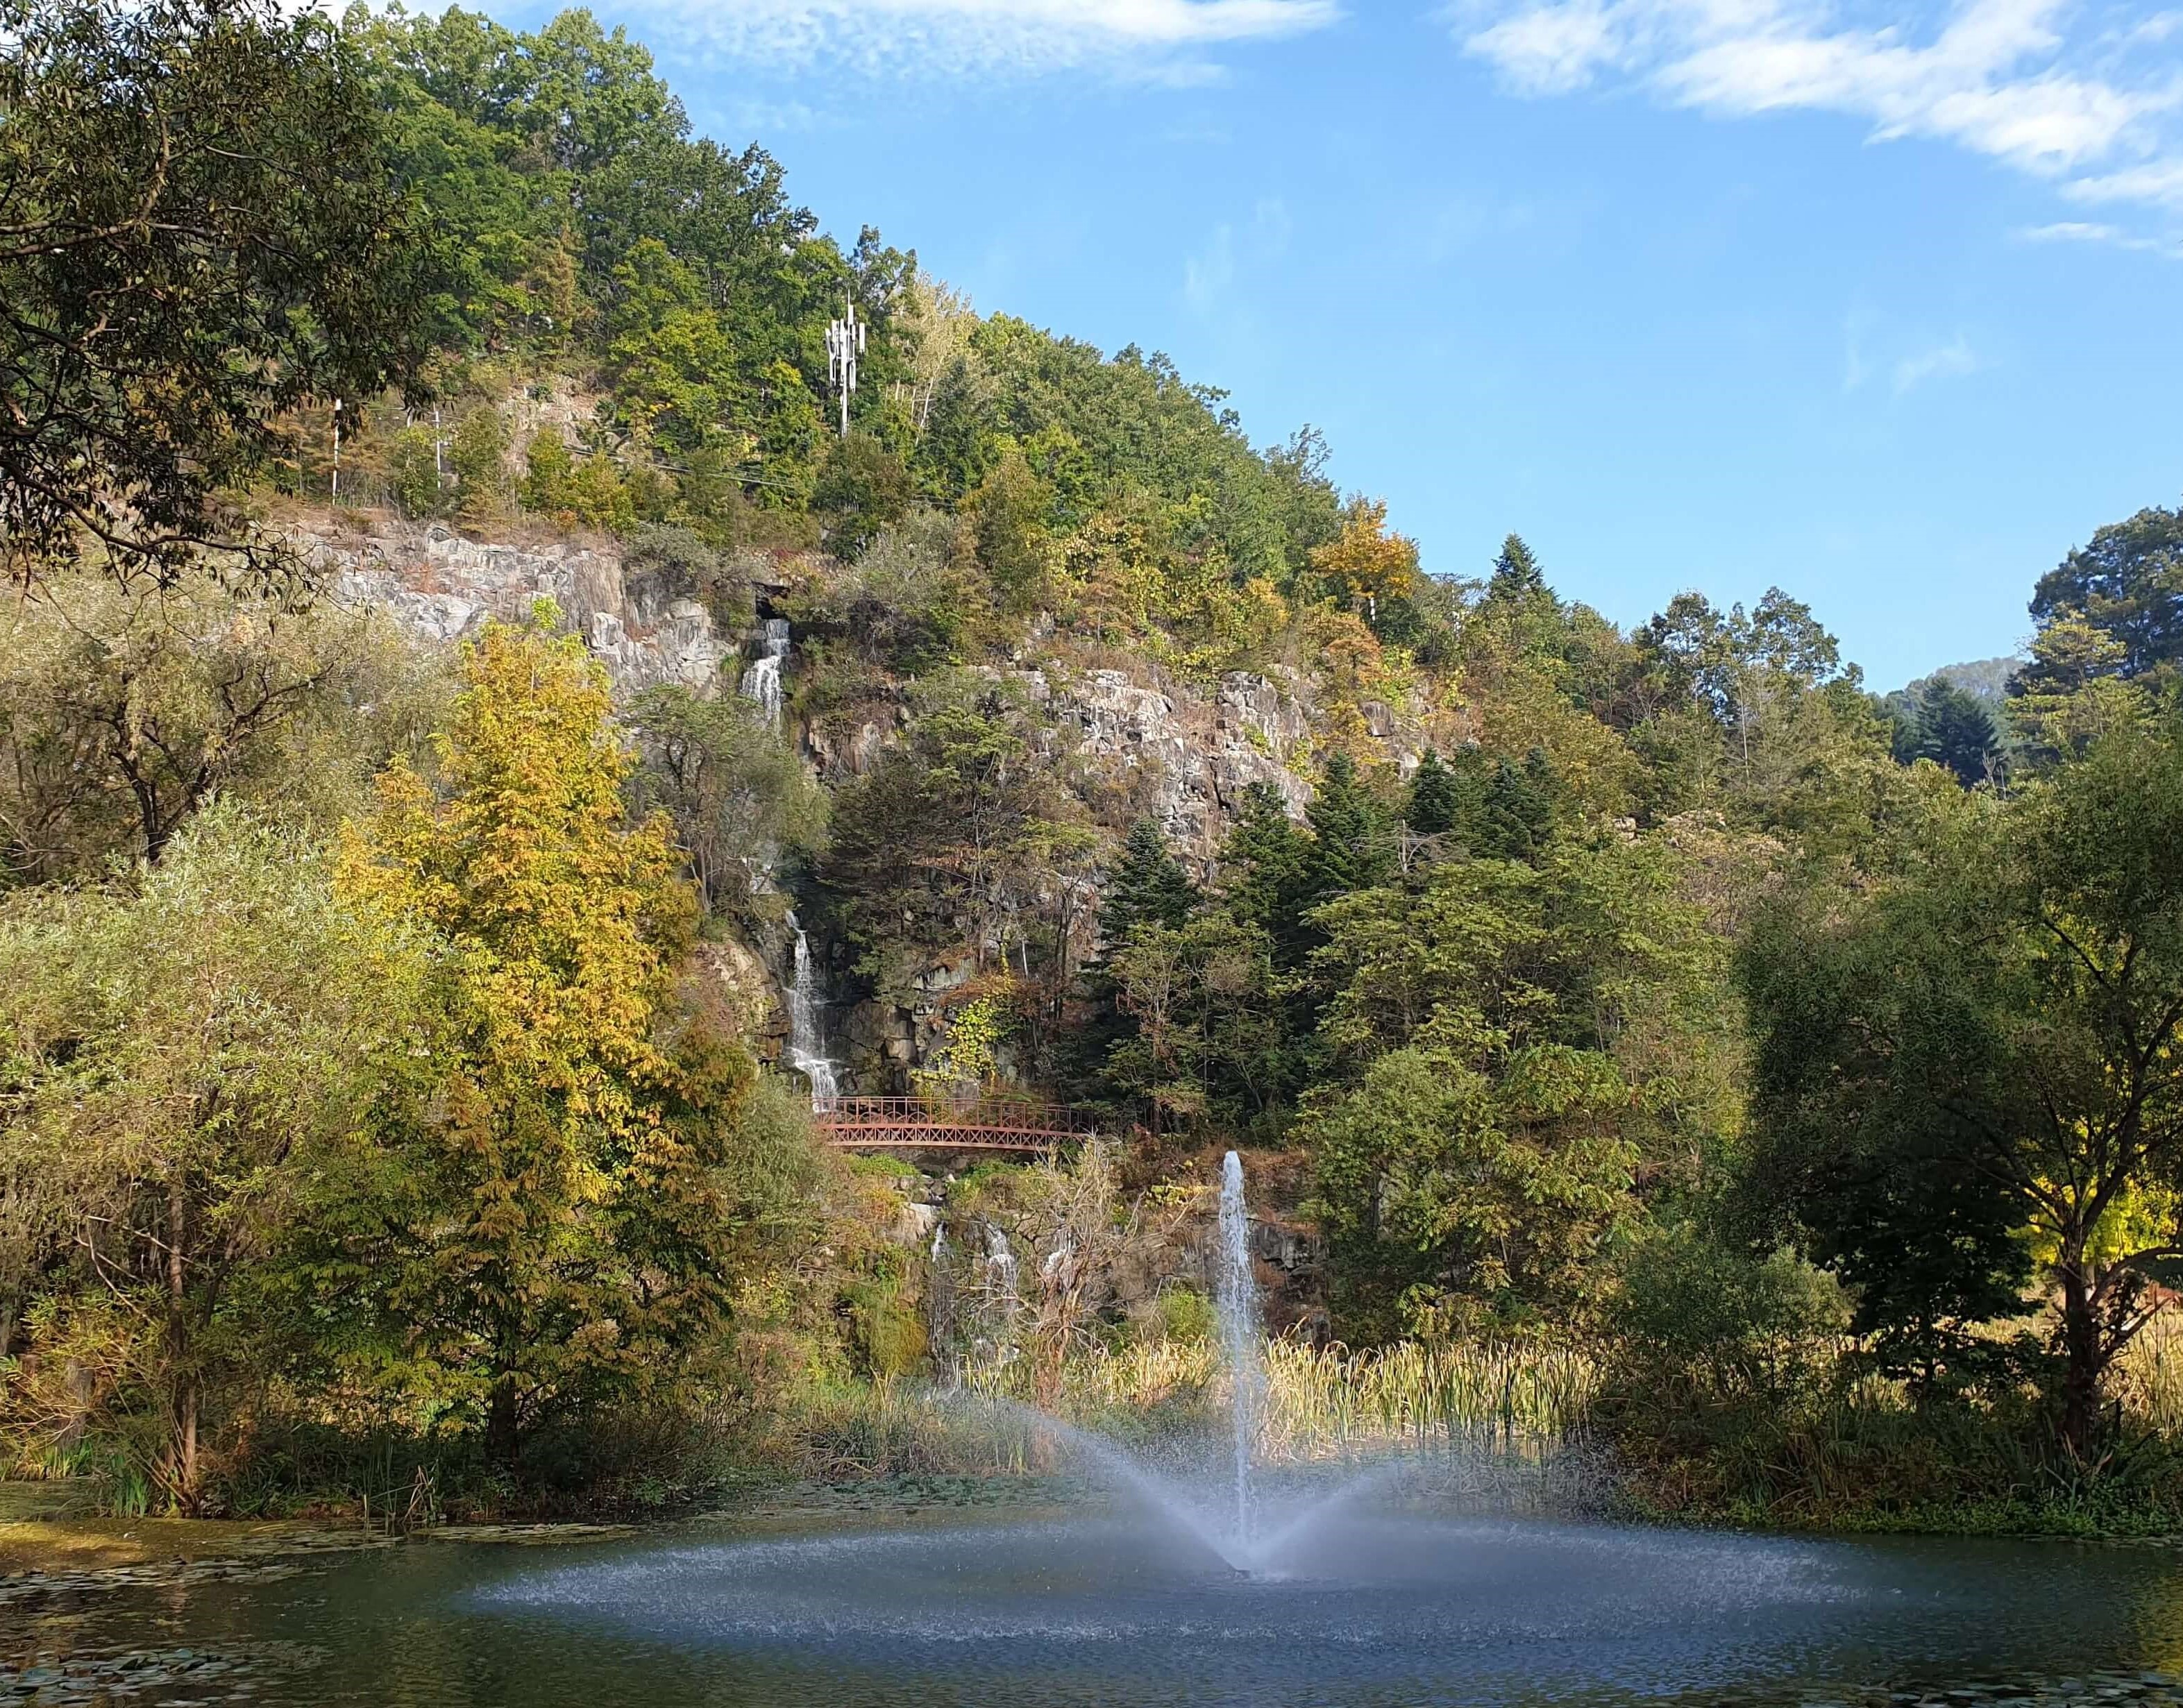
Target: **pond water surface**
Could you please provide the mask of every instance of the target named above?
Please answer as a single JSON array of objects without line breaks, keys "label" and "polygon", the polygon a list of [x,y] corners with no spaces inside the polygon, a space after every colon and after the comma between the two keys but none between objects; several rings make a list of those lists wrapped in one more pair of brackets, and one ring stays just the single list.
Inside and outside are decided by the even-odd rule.
[{"label": "pond water surface", "polygon": [[1247,1578],[1158,1523],[1124,1512],[1038,1511],[694,1521],[627,1538],[545,1548],[421,1541],[164,1583],[39,1587],[0,1604],[0,1702],[230,1702],[335,1708],[595,1708],[617,1703],[765,1708],[1237,1705],[1281,1708],[1397,1708],[1470,1705],[1875,1701],[1975,1686],[1991,1693],[2183,1701],[2183,1691],[2140,1676],[2183,1666],[2183,1559],[2166,1549],[2040,1543],[1819,1540],[1497,1519],[1366,1514],[1326,1528],[1306,1559]]}]

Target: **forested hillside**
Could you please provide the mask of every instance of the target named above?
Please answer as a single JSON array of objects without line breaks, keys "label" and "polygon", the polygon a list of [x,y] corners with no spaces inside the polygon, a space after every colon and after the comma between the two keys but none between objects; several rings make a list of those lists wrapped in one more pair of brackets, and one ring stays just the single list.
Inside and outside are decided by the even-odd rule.
[{"label": "forested hillside", "polygon": [[[699,139],[641,47],[575,11],[526,36],[466,13],[292,19],[239,0],[0,2],[0,551],[15,584],[1,657],[0,1452],[19,1473],[96,1476],[119,1510],[255,1511],[353,1496],[388,1472],[479,1508],[700,1487],[737,1467],[899,1468],[951,1453],[890,1411],[907,1379],[980,1380],[1050,1406],[1199,1403],[1207,1159],[1246,1147],[1297,1341],[1585,1375],[1556,1421],[1611,1445],[1635,1502],[1778,1520],[2173,1526],[2183,1507],[2163,1308],[2183,1273],[2183,512],[2148,507],[2025,582],[2036,637],[1997,702],[1942,673],[1883,700],[1792,591],[1725,608],[1693,591],[1630,629],[1567,600],[1517,532],[1471,563],[1426,563],[1375,498],[1337,491],[1314,432],[1256,446],[1217,390],[971,305],[872,230],[821,233],[770,155]],[[1067,1102],[1111,1136],[1073,1162],[939,1178],[823,1151],[808,1118],[821,1055],[852,1092]],[[997,1317],[976,1254],[1014,1239],[1038,1281]],[[866,329],[845,425],[828,324]]]}]

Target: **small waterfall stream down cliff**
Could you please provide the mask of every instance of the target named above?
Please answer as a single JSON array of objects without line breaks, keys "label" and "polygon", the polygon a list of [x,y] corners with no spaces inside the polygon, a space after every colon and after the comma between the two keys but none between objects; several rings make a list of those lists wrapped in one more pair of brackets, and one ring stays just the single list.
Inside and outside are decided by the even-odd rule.
[{"label": "small waterfall stream down cliff", "polygon": [[770,724],[778,729],[782,721],[784,710],[782,671],[791,649],[790,626],[786,618],[769,618],[762,620],[760,633],[761,654],[744,670],[738,686],[742,696],[759,705]]},{"label": "small waterfall stream down cliff", "polygon": [[790,1029],[787,1046],[788,1064],[805,1075],[810,1083],[814,1111],[823,1112],[831,1107],[840,1095],[834,1062],[826,1056],[824,1029],[819,1018],[823,998],[807,935],[792,911],[786,920],[793,932],[792,975],[788,1003]]}]

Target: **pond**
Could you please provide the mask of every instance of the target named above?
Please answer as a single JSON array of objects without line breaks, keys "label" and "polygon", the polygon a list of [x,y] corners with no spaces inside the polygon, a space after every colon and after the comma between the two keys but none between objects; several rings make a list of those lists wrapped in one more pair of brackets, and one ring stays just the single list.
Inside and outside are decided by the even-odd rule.
[{"label": "pond", "polygon": [[1875,1702],[2012,1697],[2183,1702],[2164,1669],[2183,1666],[2183,1559],[2163,1549],[2054,1543],[1809,1539],[1399,1511],[1359,1511],[1319,1527],[1307,1559],[1246,1575],[1173,1526],[1117,1505],[975,1511],[823,1511],[691,1521],[636,1535],[545,1547],[430,1541],[186,1572],[152,1581],[20,1585],[0,1606],[0,1702],[238,1703],[318,1708],[594,1708],[619,1703],[782,1708],[1247,1705],[1259,1708],[1422,1708],[1422,1705]]}]

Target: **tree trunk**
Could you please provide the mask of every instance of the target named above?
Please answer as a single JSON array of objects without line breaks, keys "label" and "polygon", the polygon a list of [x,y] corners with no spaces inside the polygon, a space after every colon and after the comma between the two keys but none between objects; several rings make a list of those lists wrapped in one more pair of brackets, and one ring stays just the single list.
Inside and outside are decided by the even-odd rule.
[{"label": "tree trunk", "polygon": [[2090,1456],[2098,1417],[2098,1392],[2104,1372],[2099,1325],[2079,1241],[2065,1245],[2057,1266],[2062,1287],[2062,1331],[2066,1362],[2062,1428],[2064,1444],[2080,1461]]},{"label": "tree trunk", "polygon": [[179,1169],[169,1184],[166,1263],[168,1285],[167,1352],[169,1368],[170,1428],[161,1478],[174,1502],[186,1513],[195,1513],[200,1505],[198,1436],[199,1422],[199,1385],[194,1368],[187,1312],[187,1245],[189,1232],[186,1190]]},{"label": "tree trunk", "polygon": [[519,1430],[517,1409],[516,1380],[513,1373],[505,1372],[497,1376],[491,1391],[486,1439],[487,1459],[492,1466],[512,1472],[516,1466],[519,1448]]}]

